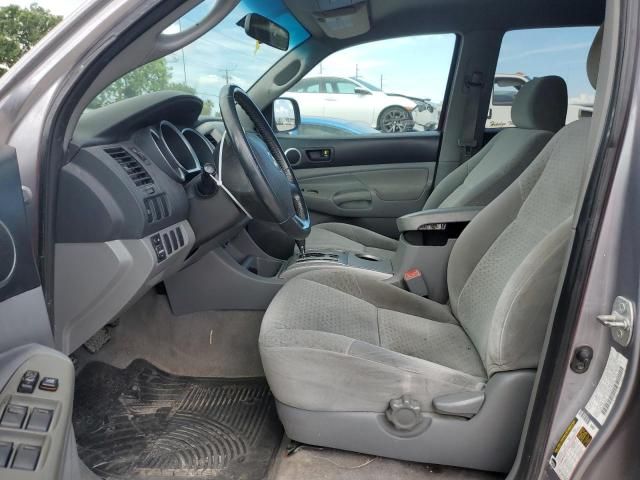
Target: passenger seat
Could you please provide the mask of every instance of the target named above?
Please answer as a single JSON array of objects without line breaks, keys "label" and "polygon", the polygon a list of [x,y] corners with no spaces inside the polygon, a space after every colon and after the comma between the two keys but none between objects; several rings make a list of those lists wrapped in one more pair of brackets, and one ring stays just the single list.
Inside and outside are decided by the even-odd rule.
[{"label": "passenger seat", "polygon": [[[519,177],[557,131],[564,126],[567,112],[567,88],[563,78],[556,76],[546,76],[533,79],[522,86],[514,100],[511,115],[515,128],[505,128],[500,132],[477,153],[443,179],[436,187],[427,200],[424,209],[472,206],[486,206]],[[325,223],[313,226],[306,243],[308,250],[336,249],[371,254],[384,258],[391,258],[397,247],[397,241],[361,227],[343,223]]]}]

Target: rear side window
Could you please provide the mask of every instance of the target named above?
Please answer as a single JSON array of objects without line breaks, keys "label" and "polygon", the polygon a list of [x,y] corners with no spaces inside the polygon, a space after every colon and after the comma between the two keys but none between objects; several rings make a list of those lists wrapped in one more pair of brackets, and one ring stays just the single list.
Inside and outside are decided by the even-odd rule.
[{"label": "rear side window", "polygon": [[436,34],[389,39],[351,47],[334,53],[326,58],[282,96],[295,99],[299,105],[303,124],[297,132],[291,132],[286,135],[329,136],[357,136],[429,131],[438,129],[454,53],[456,38],[455,34]]},{"label": "rear side window", "polygon": [[497,128],[512,127],[511,108],[515,96],[522,85],[535,77],[554,75],[562,77],[567,84],[569,101],[566,124],[592,114],[594,97],[595,93],[588,80],[586,72],[586,62],[590,46],[597,31],[597,27],[565,27],[559,28],[532,29],[509,31],[504,36],[499,54],[493,91],[486,124],[486,128]]}]

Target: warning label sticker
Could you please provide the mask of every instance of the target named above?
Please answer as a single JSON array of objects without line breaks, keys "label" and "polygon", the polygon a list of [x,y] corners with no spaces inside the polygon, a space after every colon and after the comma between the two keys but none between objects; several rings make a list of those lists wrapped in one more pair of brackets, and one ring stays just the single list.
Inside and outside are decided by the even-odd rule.
[{"label": "warning label sticker", "polygon": [[585,411],[581,409],[569,425],[558,442],[552,454],[549,464],[561,480],[569,480],[582,456],[593,439],[599,430],[598,426],[593,421]]},{"label": "warning label sticker", "polygon": [[615,403],[623,382],[626,371],[628,361],[626,357],[611,347],[606,365],[599,382],[584,409],[580,409],[575,417],[567,427],[556,445],[549,461],[549,465],[558,476],[560,480],[570,480],[579,462],[593,439],[608,417]]},{"label": "warning label sticker", "polygon": [[608,417],[620,391],[626,370],[628,361],[626,357],[611,347],[609,357],[602,375],[597,386],[585,407],[589,414],[602,426]]}]

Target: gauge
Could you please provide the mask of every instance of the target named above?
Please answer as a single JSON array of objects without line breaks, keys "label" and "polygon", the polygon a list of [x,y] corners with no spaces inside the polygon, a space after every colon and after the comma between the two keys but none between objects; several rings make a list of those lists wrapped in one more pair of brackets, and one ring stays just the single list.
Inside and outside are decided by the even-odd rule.
[{"label": "gauge", "polygon": [[162,121],[159,126],[159,133],[160,147],[163,152],[170,162],[174,162],[177,168],[181,169],[185,176],[198,172],[200,169],[200,164],[194,150],[189,142],[178,128],[168,121]]},{"label": "gauge", "polygon": [[196,130],[190,128],[182,129],[182,134],[188,141],[196,155],[197,160],[199,164],[199,167],[207,163],[214,165],[216,164],[215,153],[215,147],[205,136]]}]

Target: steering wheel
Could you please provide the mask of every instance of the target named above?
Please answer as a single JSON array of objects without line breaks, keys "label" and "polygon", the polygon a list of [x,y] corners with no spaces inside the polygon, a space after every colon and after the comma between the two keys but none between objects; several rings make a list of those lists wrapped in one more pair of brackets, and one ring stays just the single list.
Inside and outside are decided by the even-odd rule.
[{"label": "steering wheel", "polygon": [[[283,231],[295,240],[303,240],[310,234],[311,224],[309,213],[303,196],[293,171],[270,125],[256,105],[240,87],[233,85],[225,85],[220,92],[220,110],[227,134],[237,153],[240,163],[254,191],[258,201],[270,215],[272,221],[278,224]],[[241,107],[254,125],[256,133],[244,131],[238,113],[237,106]]]}]

